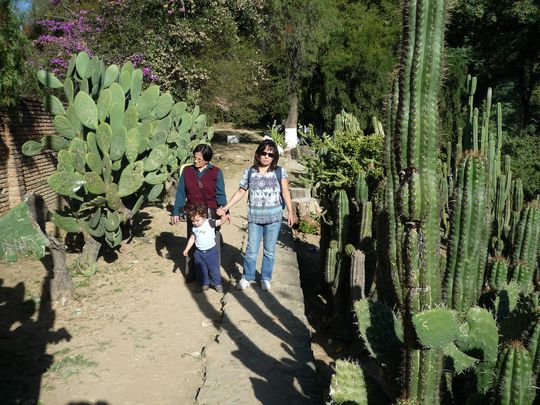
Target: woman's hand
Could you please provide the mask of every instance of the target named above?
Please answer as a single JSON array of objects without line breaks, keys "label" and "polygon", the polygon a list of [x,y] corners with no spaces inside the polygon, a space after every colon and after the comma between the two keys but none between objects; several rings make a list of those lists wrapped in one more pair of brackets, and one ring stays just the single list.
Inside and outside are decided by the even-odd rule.
[{"label": "woman's hand", "polygon": [[176,223],[180,222],[180,218],[177,214],[176,216],[172,216],[171,219],[171,224],[178,224]]},{"label": "woman's hand", "polygon": [[216,212],[219,217],[222,217],[227,215],[226,210],[222,207],[218,208],[217,208]]},{"label": "woman's hand", "polygon": [[189,252],[189,249],[185,249],[183,252],[183,256],[187,257]]},{"label": "woman's hand", "polygon": [[292,213],[289,213],[288,216],[288,226],[291,227],[294,225],[294,218]]}]

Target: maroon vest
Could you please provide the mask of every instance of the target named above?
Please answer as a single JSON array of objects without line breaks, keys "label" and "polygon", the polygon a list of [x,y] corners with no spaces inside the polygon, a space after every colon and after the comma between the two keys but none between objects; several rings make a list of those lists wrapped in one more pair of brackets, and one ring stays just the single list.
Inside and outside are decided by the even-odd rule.
[{"label": "maroon vest", "polygon": [[[186,208],[196,203],[199,203],[210,208],[219,208],[216,200],[216,187],[217,179],[220,169],[214,166],[207,168],[203,174],[197,180],[197,174],[194,166],[189,166],[184,168],[184,177],[186,197]],[[203,185],[203,190],[199,187],[199,181]]]}]

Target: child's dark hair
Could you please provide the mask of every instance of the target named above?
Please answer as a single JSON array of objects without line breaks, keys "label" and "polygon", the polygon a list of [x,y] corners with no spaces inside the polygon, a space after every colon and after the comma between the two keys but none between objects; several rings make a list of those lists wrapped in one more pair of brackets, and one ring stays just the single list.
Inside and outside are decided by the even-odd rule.
[{"label": "child's dark hair", "polygon": [[186,212],[189,217],[189,218],[193,218],[198,215],[202,218],[207,218],[207,211],[206,207],[201,204],[197,203],[196,203],[192,205],[188,207],[187,206]]}]

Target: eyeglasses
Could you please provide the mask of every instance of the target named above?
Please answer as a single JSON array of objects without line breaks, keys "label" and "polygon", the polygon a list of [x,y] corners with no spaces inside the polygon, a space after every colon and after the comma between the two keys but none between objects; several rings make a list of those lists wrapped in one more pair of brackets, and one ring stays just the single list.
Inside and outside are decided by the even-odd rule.
[{"label": "eyeglasses", "polygon": [[193,156],[192,159],[197,162],[205,162],[205,160],[204,159]]},{"label": "eyeglasses", "polygon": [[275,154],[273,153],[266,152],[262,152],[261,151],[260,156],[268,156],[270,158],[274,158],[275,156]]}]

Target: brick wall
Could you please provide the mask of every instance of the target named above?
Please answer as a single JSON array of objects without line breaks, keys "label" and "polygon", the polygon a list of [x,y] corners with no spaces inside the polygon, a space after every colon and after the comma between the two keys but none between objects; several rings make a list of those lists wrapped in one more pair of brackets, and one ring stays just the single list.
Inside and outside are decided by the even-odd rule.
[{"label": "brick wall", "polygon": [[25,99],[15,108],[8,110],[0,108],[0,214],[22,201],[26,193],[34,193],[43,197],[50,209],[58,209],[59,199],[56,193],[50,189],[47,183],[47,177],[55,171],[56,160],[54,154],[48,151],[33,157],[27,157],[22,154],[22,145],[29,139],[40,141],[41,137],[55,132],[50,114],[44,110],[40,101]]}]

